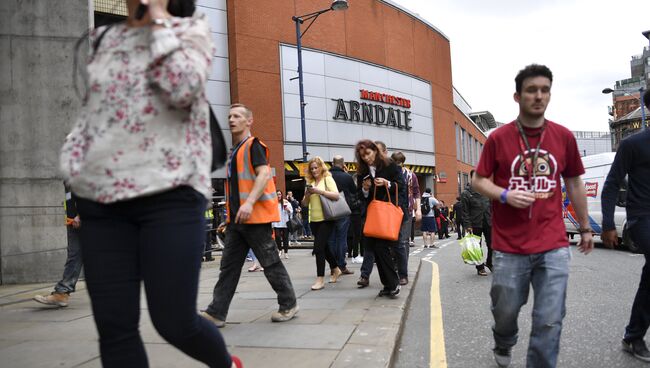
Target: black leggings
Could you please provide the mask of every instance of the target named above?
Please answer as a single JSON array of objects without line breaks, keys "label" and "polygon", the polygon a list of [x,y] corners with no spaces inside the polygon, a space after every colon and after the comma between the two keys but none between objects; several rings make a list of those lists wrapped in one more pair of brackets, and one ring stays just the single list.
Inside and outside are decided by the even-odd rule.
[{"label": "black leggings", "polygon": [[289,246],[288,239],[289,232],[287,228],[274,228],[275,243],[276,243],[279,252],[281,249],[282,251],[281,244],[282,243],[284,250],[285,253],[288,253]]},{"label": "black leggings", "polygon": [[328,245],[328,241],[334,229],[335,225],[335,221],[323,221],[321,222],[310,222],[312,233],[314,237],[314,253],[316,257],[317,275],[319,277],[323,277],[325,270],[325,260],[327,260],[331,270],[338,267],[334,256],[331,252]]},{"label": "black leggings", "polygon": [[148,367],[148,361],[139,331],[141,283],[144,283],[150,317],[156,329],[165,340],[191,357],[211,367],[230,367],[232,363],[223,339],[215,325],[198,315],[196,306],[201,258],[204,252],[205,234],[205,220],[203,216],[207,199],[190,187],[181,187],[160,194],[109,204],[103,204],[78,198],[77,205],[83,224],[80,229],[82,253],[88,291],[91,299],[93,313],[99,336],[102,365],[106,367]]}]

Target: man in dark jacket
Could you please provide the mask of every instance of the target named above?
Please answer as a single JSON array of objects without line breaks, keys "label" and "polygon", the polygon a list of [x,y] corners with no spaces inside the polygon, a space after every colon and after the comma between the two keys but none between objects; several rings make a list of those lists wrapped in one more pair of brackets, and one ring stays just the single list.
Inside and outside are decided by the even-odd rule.
[{"label": "man in dark jacket", "polygon": [[65,222],[67,230],[67,256],[62,279],[55,285],[54,290],[50,295],[36,295],[33,299],[39,303],[61,307],[67,307],[70,293],[75,292],[76,284],[79,278],[83,265],[81,254],[81,249],[79,231],[81,224],[80,218],[76,208],[77,197],[71,191],[70,187],[65,185],[65,196],[64,208],[66,217]]},{"label": "man in dark jacket", "polygon": [[[469,183],[465,190],[461,195],[462,223],[467,232],[479,236],[484,236],[486,241],[488,252],[486,263],[476,266],[478,275],[483,276],[488,276],[485,270],[485,266],[492,270],[491,226],[490,204],[488,198],[475,191]],[[473,169],[470,173],[470,179],[475,174]]]},{"label": "man in dark jacket", "polygon": [[[344,171],[345,163],[344,158],[339,155],[333,156],[332,165],[330,171],[339,191],[344,193],[346,202],[347,202],[352,214],[358,216],[360,212],[359,201],[357,195],[357,188],[351,175]],[[330,251],[334,254],[342,274],[352,274],[355,273],[347,268],[346,255],[348,247],[347,242],[347,236],[351,221],[351,215],[336,220],[335,228],[330,237],[329,242]]]},{"label": "man in dark jacket", "polygon": [[457,238],[459,241],[464,235],[464,228],[462,225],[462,205],[460,199],[460,197],[457,197],[456,200],[457,201],[453,206],[453,211],[454,215],[453,215],[455,222],[456,226]]},{"label": "man in dark jacket", "polygon": [[[650,325],[650,183],[648,179],[650,175],[650,130],[646,130],[630,136],[621,142],[603,188],[601,197],[602,215],[602,239],[606,246],[612,247],[618,244],[618,236],[614,220],[614,213],[620,187],[628,176],[628,186],[626,203],[627,229],[630,233],[631,238],[645,256],[645,264],[642,269],[640,282],[632,306],[630,318],[622,341],[623,349],[638,359],[650,363],[650,352],[645,344],[644,339]],[[644,103],[650,110],[650,92],[645,92]]]},{"label": "man in dark jacket", "polygon": [[411,221],[420,220],[422,215],[420,208],[420,194],[418,181],[414,173],[404,166],[406,158],[402,152],[398,151],[392,154],[391,158],[400,166],[402,178],[405,184],[398,189],[399,204],[403,211],[404,215],[400,229],[398,244],[394,251],[395,259],[401,286],[409,283],[408,275],[409,236],[411,229]]}]

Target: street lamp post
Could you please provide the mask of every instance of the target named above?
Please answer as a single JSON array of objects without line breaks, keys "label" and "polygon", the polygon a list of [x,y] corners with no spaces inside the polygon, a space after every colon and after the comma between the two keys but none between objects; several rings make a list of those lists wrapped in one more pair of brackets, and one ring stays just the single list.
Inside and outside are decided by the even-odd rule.
[{"label": "street lamp post", "polygon": [[[643,86],[638,89],[620,89],[614,90],[610,88],[606,88],[602,90],[602,94],[609,94],[618,91],[622,92],[627,95],[637,98],[639,100],[642,118],[641,121],[641,129],[642,131],[646,129],[646,121],[645,108],[643,102],[643,97],[645,89]],[[637,91],[640,93],[638,98],[629,92],[635,92]]]},{"label": "street lamp post", "polygon": [[[345,10],[348,8],[348,4],[346,0],[334,0],[329,8],[300,16],[293,16],[292,19],[295,23],[297,43],[296,41],[298,60],[298,72],[299,86],[300,108],[301,129],[302,149],[302,161],[307,163],[308,154],[306,144],[305,110],[303,79],[302,58],[302,51],[301,38],[309,29],[317,18],[322,14],[332,10]],[[301,24],[309,20],[311,20],[304,32],[301,32]]]}]

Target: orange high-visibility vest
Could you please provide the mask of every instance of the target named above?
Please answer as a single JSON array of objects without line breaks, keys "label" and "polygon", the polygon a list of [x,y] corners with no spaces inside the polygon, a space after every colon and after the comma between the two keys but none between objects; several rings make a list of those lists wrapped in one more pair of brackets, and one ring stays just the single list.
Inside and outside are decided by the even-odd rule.
[{"label": "orange high-visibility vest", "polygon": [[[236,160],[239,197],[239,203],[240,207],[245,203],[253,188],[256,177],[255,169],[252,165],[251,156],[251,148],[255,138],[251,136],[247,138],[239,147],[234,158]],[[246,224],[260,224],[280,221],[280,216],[278,208],[278,202],[274,180],[268,180],[262,194],[254,204],[252,213],[249,219],[244,222]],[[231,222],[230,215],[230,204],[229,185],[226,185],[227,211],[227,222]],[[269,162],[269,151],[266,145],[258,140],[258,142],[265,148],[267,162]],[[231,180],[229,172],[227,180]]]}]

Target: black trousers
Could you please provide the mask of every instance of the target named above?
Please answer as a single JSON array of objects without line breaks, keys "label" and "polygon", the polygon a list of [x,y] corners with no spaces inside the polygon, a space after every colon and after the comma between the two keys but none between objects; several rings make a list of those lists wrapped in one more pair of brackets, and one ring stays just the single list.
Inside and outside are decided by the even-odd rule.
[{"label": "black trousers", "polygon": [[359,214],[350,215],[350,225],[351,241],[348,242],[348,257],[356,257],[363,254],[363,245],[361,241],[362,233],[362,218]]},{"label": "black trousers", "polygon": [[159,194],[110,204],[103,204],[79,198],[76,205],[84,224],[80,228],[83,260],[88,291],[92,302],[92,309],[99,336],[102,365],[106,367],[148,367],[148,361],[139,330],[141,284],[143,283],[152,322],[162,337],[174,346],[193,358],[213,367],[230,367],[231,360],[222,337],[216,326],[198,315],[196,306],[201,258],[204,252],[206,199],[191,187],[182,187]]},{"label": "black trousers", "polygon": [[288,239],[289,233],[288,229],[286,228],[273,228],[274,231],[275,241],[278,251],[282,250],[283,249],[285,253],[288,253],[289,245]]},{"label": "black trousers", "polygon": [[416,217],[413,216],[412,219],[411,223],[410,238],[410,242],[414,242],[415,234],[415,229]]},{"label": "black trousers", "polygon": [[271,224],[243,224],[229,223],[226,232],[225,243],[221,258],[219,278],[213,290],[213,297],[212,301],[206,310],[209,314],[221,320],[225,321],[241,275],[242,268],[249,250],[252,249],[259,262],[264,269],[264,275],[274,291],[276,291],[279,310],[287,310],[293,308],[296,304],[296,297],[289,274],[279,257],[276,245],[271,236],[272,232]]},{"label": "black trousers", "polygon": [[492,253],[493,253],[491,245],[491,228],[487,226],[483,228],[475,228],[477,227],[472,228],[473,234],[479,236],[479,237],[484,236],[486,241],[486,246],[488,250],[487,257],[485,263],[477,266],[476,267],[477,270],[482,270],[486,266],[492,270]]},{"label": "black trousers", "polygon": [[643,217],[628,218],[628,224],[633,223],[629,229],[632,239],[644,255],[645,259],[645,263],[642,269],[640,280],[636,295],[633,302],[629,323],[626,327],[624,338],[629,341],[637,339],[643,339],[647,332],[650,325],[650,216],[641,216]]},{"label": "black trousers", "polygon": [[391,253],[391,248],[397,246],[397,242],[380,239],[376,238],[366,237],[366,247],[374,253],[374,258],[381,282],[386,290],[394,290],[399,284],[399,279]]},{"label": "black trousers", "polygon": [[440,228],[438,231],[438,233],[439,239],[443,239],[449,236],[448,231],[448,221],[442,220],[440,222]]},{"label": "black trousers", "polygon": [[335,221],[324,221],[320,222],[310,222],[311,230],[314,237],[314,253],[316,257],[317,277],[323,277],[325,273],[325,261],[327,261],[331,270],[338,267],[335,256],[331,252],[329,248],[328,243],[330,236],[334,230],[335,225]]},{"label": "black trousers", "polygon": [[465,236],[465,231],[462,225],[462,221],[459,219],[458,219],[454,222],[456,222],[456,230],[458,238],[459,239],[460,239]]}]

